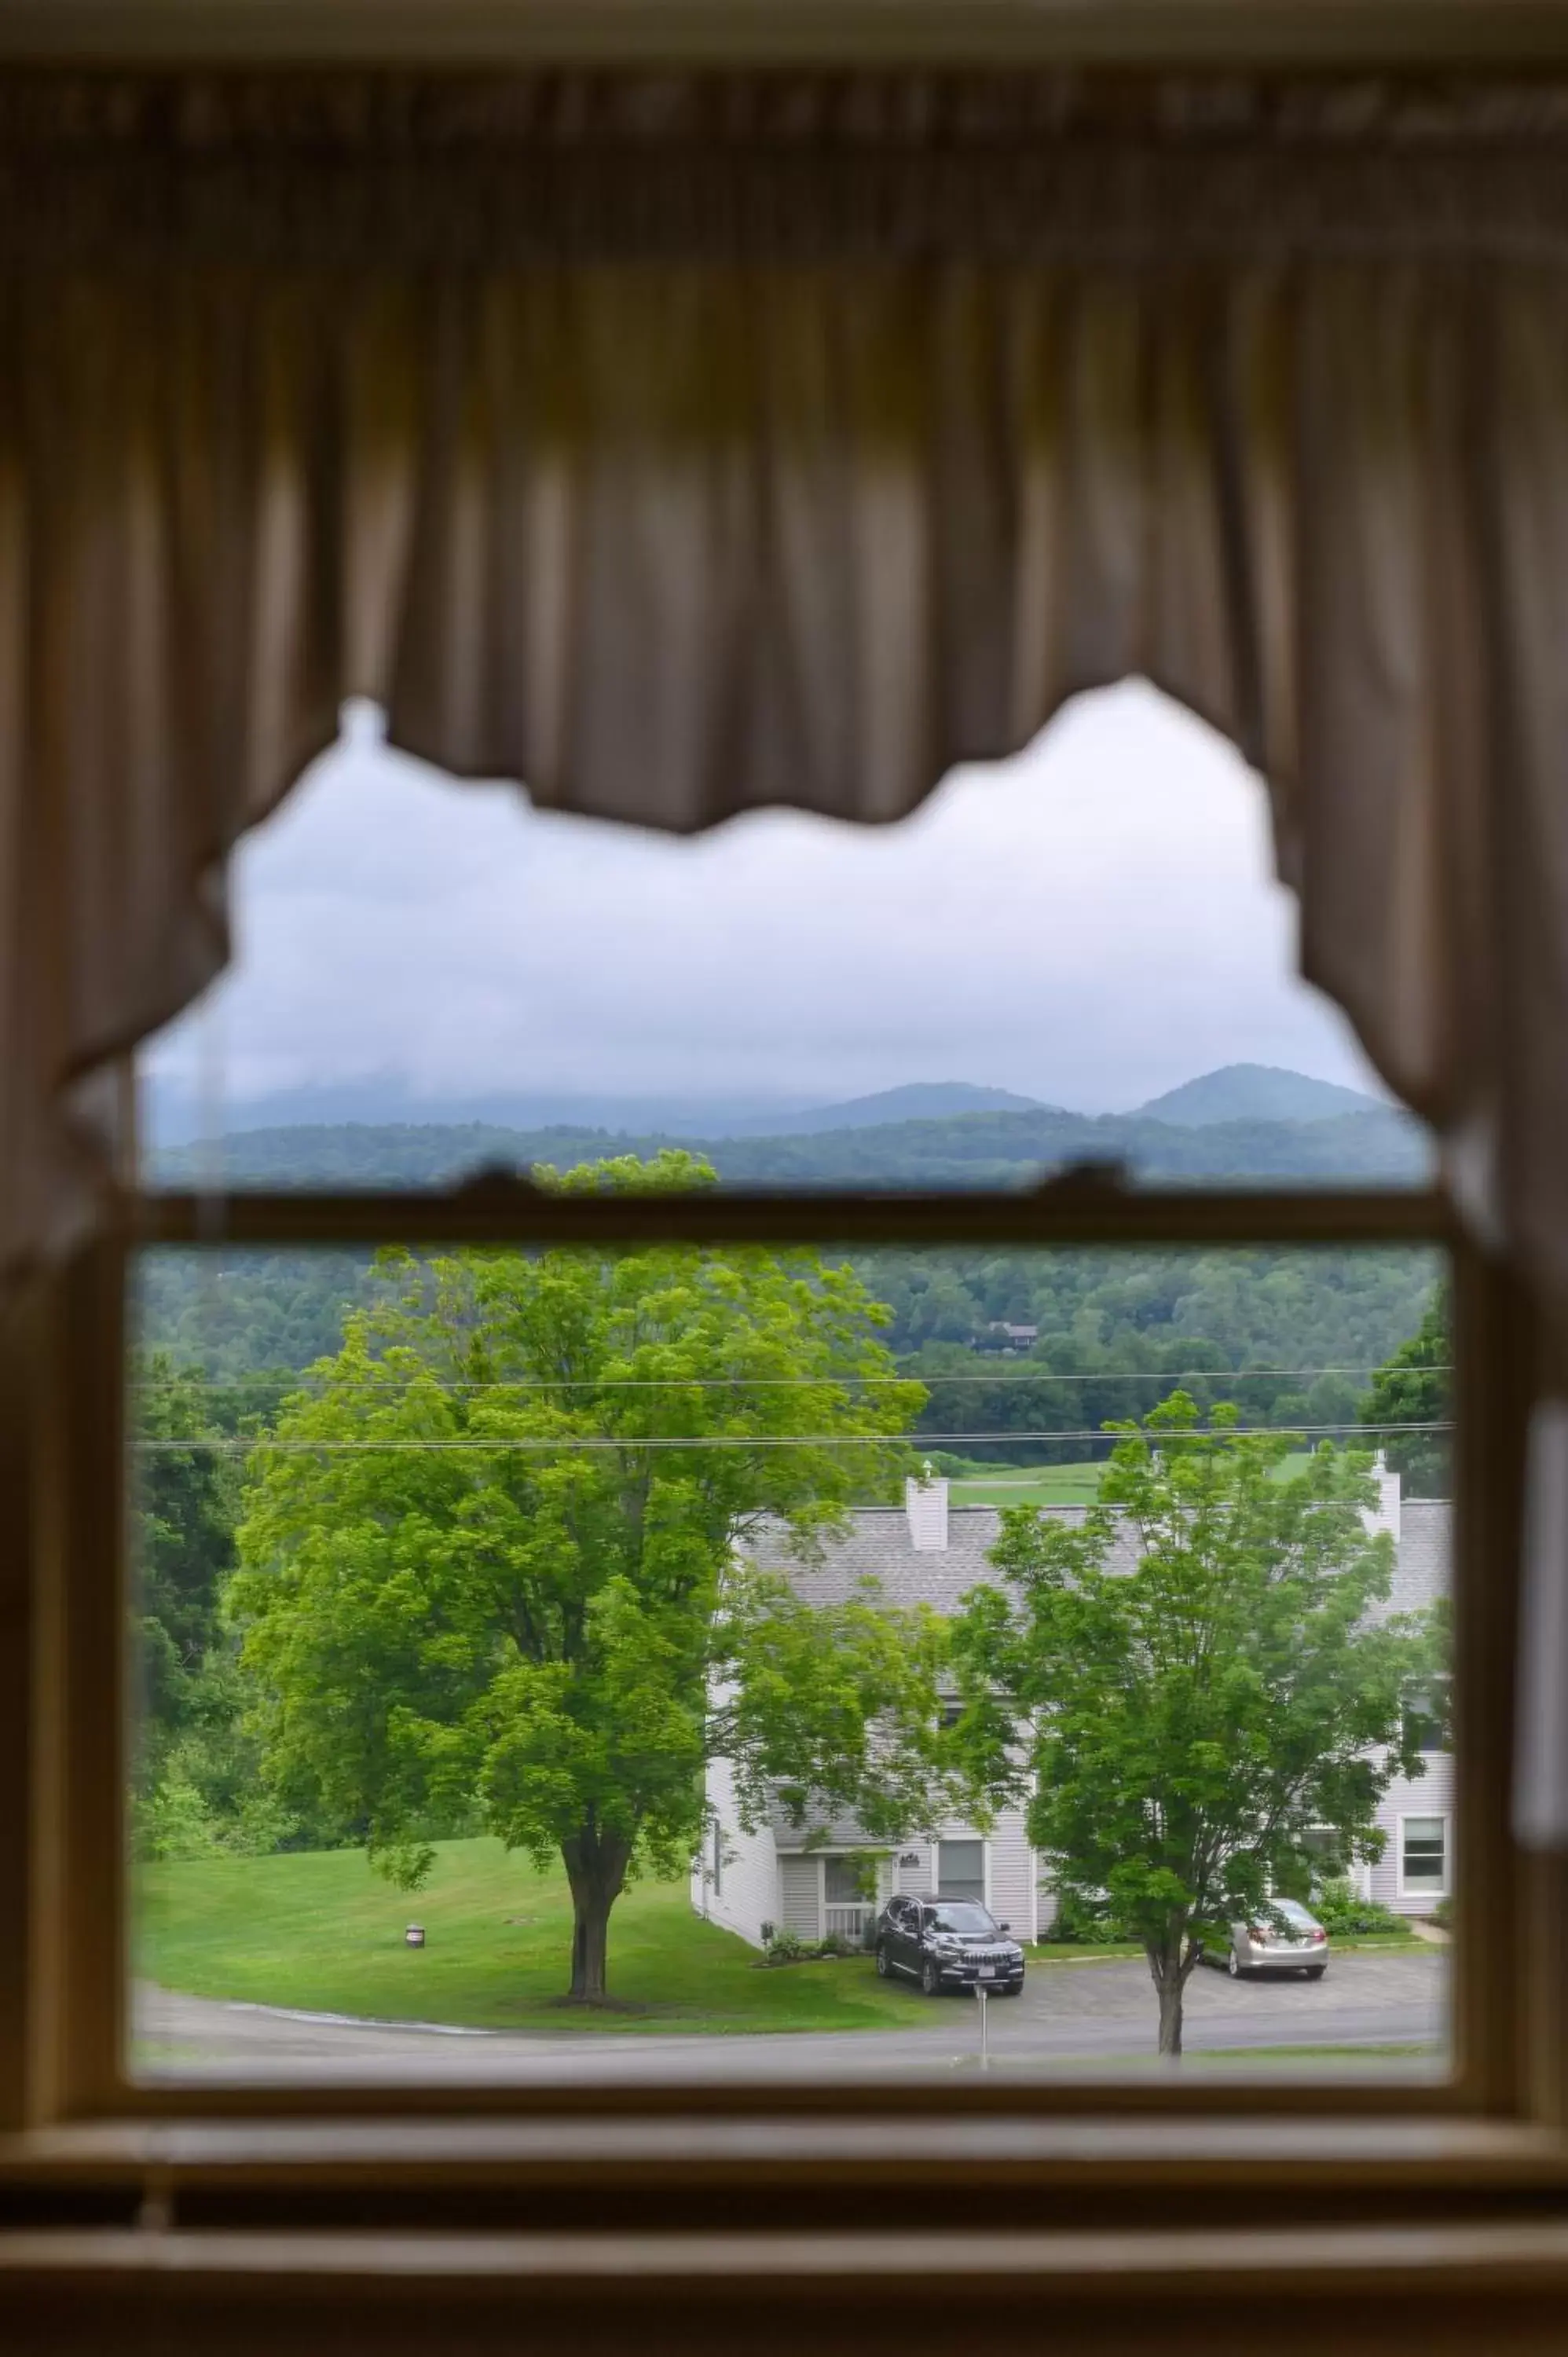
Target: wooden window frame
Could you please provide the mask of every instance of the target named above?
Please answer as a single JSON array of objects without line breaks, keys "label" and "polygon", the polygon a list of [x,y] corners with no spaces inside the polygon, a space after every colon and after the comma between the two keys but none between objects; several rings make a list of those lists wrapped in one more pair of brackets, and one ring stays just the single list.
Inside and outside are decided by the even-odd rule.
[{"label": "wooden window frame", "polygon": [[675,65],[983,63],[1220,67],[1256,62],[1348,69],[1554,61],[1568,54],[1568,24],[1552,0],[0,0],[0,59],[227,66],[241,63],[508,66],[545,62]]},{"label": "wooden window frame", "polygon": [[[202,2345],[328,2350],[371,2340],[379,2352],[517,2345],[517,2319],[584,2352],[638,2347],[860,2350],[897,2299],[929,2334],[994,2319],[1096,2350],[1253,2348],[1262,2302],[1281,2348],[1560,2349],[1568,2266],[1568,1862],[1517,1851],[1508,1816],[1525,1424],[1541,1379],[1538,1325],[1525,1287],[1454,1229],[1435,1198],[1196,1197],[1112,1206],[1039,1198],[961,1208],[971,1237],[1023,1243],[1441,1242],[1453,1255],[1458,1372],[1456,1595],[1457,2081],[1442,2090],[1052,2089],[1013,2109],[998,2089],[965,2088],[965,2115],[910,2117],[883,2089],[789,2108],[771,2088],[744,2115],[670,2098],[540,2109],[361,2091],[164,2099],[116,2082],[113,2027],[122,1987],[96,1943],[121,1919],[119,1611],[123,1256],[140,1241],[207,1242],[201,1206],[124,1204],[112,1232],[14,1303],[0,1331],[0,2310],[7,2350]],[[0,59],[90,64],[897,64],[1368,68],[1542,68],[1568,55],[1568,13],[1541,0],[0,0]],[[510,1240],[518,1206],[479,1209],[467,1189],[452,1209],[395,1198],[388,1232],[455,1241]],[[293,1200],[276,1208],[280,1242],[356,1240],[365,1202]],[[891,1206],[897,1241],[950,1241],[950,1203],[921,1235],[919,1212]],[[231,1205],[220,1242],[264,1241],[265,1205]],[[764,1213],[729,1201],[720,1219],[764,1242]],[[773,1232],[802,1236],[801,1200],[787,1199]]]},{"label": "wooden window frame", "polygon": [[[228,2327],[263,2292],[274,2318],[316,2316],[323,2293],[400,2350],[421,2315],[448,2332],[452,2298],[499,2332],[516,2315],[608,2318],[632,2290],[688,2348],[730,2347],[747,2316],[833,2349],[864,2346],[867,2310],[919,2276],[923,2314],[1018,2321],[1048,2301],[1058,2324],[1156,2314],[1166,2348],[1251,2346],[1260,2301],[1311,2296],[1313,2319],[1420,2336],[1429,2352],[1465,2319],[1568,2281],[1568,1908],[1560,1862],[1527,1859],[1511,1845],[1508,1809],[1524,1427],[1534,1383],[1533,1322],[1519,1286],[1459,1232],[1439,1193],[1138,1192],[1071,1174],[1028,1195],[556,1197],[489,1178],[446,1195],[127,1197],[115,1227],[35,1294],[0,1355],[0,1463],[28,1503],[22,1544],[0,1556],[0,1632],[24,1636],[20,1657],[0,1645],[0,1765],[27,1803],[0,1823],[0,2315],[18,2290],[47,2317],[52,2353],[67,2289],[98,2320],[176,2298]],[[1017,1247],[1426,1244],[1449,1253],[1456,1326],[1455,2073],[1444,2084],[1110,2083],[502,2087],[135,2083],[124,2072],[124,1329],[126,1256],[143,1245],[360,1245],[392,1238],[423,1248],[501,1243],[609,1247],[640,1242]],[[28,2216],[95,2220],[93,2233],[7,2236],[7,2203]]]}]

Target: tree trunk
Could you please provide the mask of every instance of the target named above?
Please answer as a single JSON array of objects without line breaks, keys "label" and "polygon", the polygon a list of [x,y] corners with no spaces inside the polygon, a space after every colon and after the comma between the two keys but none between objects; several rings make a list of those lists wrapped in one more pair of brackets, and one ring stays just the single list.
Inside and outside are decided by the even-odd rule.
[{"label": "tree trunk", "polygon": [[631,1844],[619,1837],[602,1835],[590,1813],[576,1836],[561,1846],[574,1901],[574,1925],[570,2000],[590,2004],[602,2002],[607,1995],[607,1957],[608,1921],[612,1906],[623,1889]]},{"label": "tree trunk", "polygon": [[1181,2054],[1184,2011],[1184,1983],[1178,1974],[1169,1978],[1162,1977],[1157,1983],[1159,2007],[1158,2051],[1162,2057],[1179,2058]]},{"label": "tree trunk", "polygon": [[1182,1943],[1178,1938],[1174,1943],[1149,1945],[1145,1951],[1152,1978],[1157,1993],[1159,2012],[1158,2051],[1162,2058],[1180,2059],[1182,2051],[1184,1994],[1187,1972],[1183,1969]]}]

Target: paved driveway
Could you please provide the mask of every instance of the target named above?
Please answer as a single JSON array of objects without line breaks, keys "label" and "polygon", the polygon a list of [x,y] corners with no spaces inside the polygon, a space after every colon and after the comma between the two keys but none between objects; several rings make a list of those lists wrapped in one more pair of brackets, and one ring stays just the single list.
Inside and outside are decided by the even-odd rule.
[{"label": "paved driveway", "polygon": [[[600,2083],[725,2079],[736,2083],[823,2078],[873,2080],[942,2077],[978,2066],[978,2007],[957,1996],[929,2002],[911,2030],[750,2035],[458,2032],[435,2025],[363,2023],[139,1989],[134,2025],[147,2073],[308,2081]],[[1319,2049],[1321,2059],[1260,2056],[1259,2069],[1431,2073],[1442,2066],[1439,2052],[1411,2058],[1320,2050],[1441,2045],[1446,2018],[1446,1954],[1428,1949],[1413,1955],[1341,1955],[1320,1984],[1294,1978],[1240,1982],[1200,1969],[1188,1984],[1185,2048],[1198,2067],[1207,2054],[1236,2058],[1210,2067],[1239,2072],[1250,2049]],[[996,2000],[988,2007],[991,2069],[1033,2077],[1055,2070],[1155,2068],[1155,1996],[1142,1962],[1036,1965],[1018,2001]]]}]

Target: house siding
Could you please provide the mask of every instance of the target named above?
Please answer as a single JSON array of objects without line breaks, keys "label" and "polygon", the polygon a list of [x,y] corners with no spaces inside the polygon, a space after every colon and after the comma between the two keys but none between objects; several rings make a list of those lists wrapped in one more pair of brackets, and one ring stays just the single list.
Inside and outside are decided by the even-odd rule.
[{"label": "house siding", "polygon": [[[779,1878],[773,1835],[766,1825],[749,1834],[741,1824],[730,1762],[713,1761],[708,1773],[707,1796],[710,1818],[702,1850],[693,1863],[691,1886],[692,1905],[697,1913],[759,1947],[762,1943],[762,1923],[779,1921]],[[719,1824],[722,1839],[722,1871],[715,1889],[712,1869],[713,1822]]]},{"label": "house siding", "polygon": [[[1430,1892],[1402,1893],[1400,1864],[1400,1820],[1406,1815],[1440,1815],[1447,1818],[1447,1889],[1454,1889],[1454,1763],[1451,1754],[1437,1752],[1424,1755],[1424,1774],[1413,1779],[1396,1778],[1380,1803],[1376,1821],[1386,1836],[1384,1854],[1365,1871],[1366,1895],[1402,1915],[1424,1914],[1436,1902]],[[1392,1615],[1423,1611],[1451,1591],[1452,1512],[1447,1501],[1398,1500],[1384,1499],[1384,1527],[1392,1527],[1397,1545],[1395,1575],[1386,1610]]]},{"label": "house siding", "polygon": [[998,1921],[1006,1921],[1019,1939],[1036,1938],[1036,1869],[1034,1854],[1028,1843],[1022,1808],[1000,1811],[986,1844],[987,1902]]},{"label": "house siding", "polygon": [[919,1836],[899,1845],[895,1858],[895,1889],[901,1893],[921,1896],[935,1889],[936,1870],[933,1845],[929,1837]]},{"label": "house siding", "polygon": [[1401,1889],[1401,1820],[1406,1816],[1440,1816],[1447,1819],[1447,1891],[1453,1891],[1455,1874],[1454,1838],[1455,1764],[1450,1754],[1426,1754],[1424,1774],[1418,1779],[1395,1779],[1378,1810],[1378,1821],[1388,1835],[1383,1856],[1370,1867],[1369,1897],[1403,1915],[1422,1915],[1436,1902],[1431,1892],[1406,1893]]},{"label": "house siding", "polygon": [[779,1920],[783,1927],[806,1939],[815,1941],[822,1938],[822,1873],[820,1857],[814,1854],[810,1857],[783,1855],[778,1861],[780,1903]]}]

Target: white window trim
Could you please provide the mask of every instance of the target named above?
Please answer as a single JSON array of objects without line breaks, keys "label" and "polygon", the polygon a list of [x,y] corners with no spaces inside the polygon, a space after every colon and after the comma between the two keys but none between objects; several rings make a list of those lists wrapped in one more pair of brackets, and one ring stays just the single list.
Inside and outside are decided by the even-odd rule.
[{"label": "white window trim", "polygon": [[[1434,1902],[1451,1896],[1453,1878],[1452,1812],[1428,1808],[1399,1813],[1396,1818],[1396,1890],[1400,1899],[1428,1899]],[[1408,1820],[1441,1821],[1444,1831],[1443,1880],[1441,1889],[1423,1884],[1407,1889],[1404,1862],[1404,1829]]]}]

